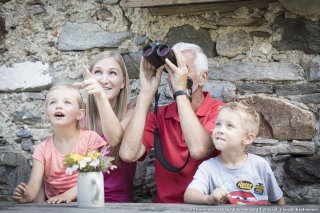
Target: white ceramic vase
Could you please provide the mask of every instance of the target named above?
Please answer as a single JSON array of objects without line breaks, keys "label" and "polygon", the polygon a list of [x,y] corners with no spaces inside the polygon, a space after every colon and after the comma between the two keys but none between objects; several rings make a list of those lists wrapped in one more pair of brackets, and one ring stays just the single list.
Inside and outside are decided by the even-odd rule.
[{"label": "white ceramic vase", "polygon": [[80,172],[78,176],[78,180],[77,185],[78,189],[77,194],[77,204],[79,208],[87,208],[104,207],[104,181],[102,172]]}]

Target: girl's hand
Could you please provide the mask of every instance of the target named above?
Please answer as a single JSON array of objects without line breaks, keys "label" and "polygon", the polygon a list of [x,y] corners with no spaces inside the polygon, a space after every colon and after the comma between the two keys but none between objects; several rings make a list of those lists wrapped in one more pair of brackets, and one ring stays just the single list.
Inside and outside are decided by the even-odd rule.
[{"label": "girl's hand", "polygon": [[227,196],[228,194],[222,187],[218,186],[211,194],[207,196],[206,200],[208,205],[222,204],[226,202],[227,200]]},{"label": "girl's hand", "polygon": [[156,70],[154,66],[149,63],[143,56],[140,63],[140,92],[154,96],[160,84],[161,79],[161,75],[164,68],[164,66],[163,66],[160,67]]},{"label": "girl's hand", "polygon": [[26,203],[28,202],[27,197],[27,190],[26,188],[27,184],[23,182],[20,182],[15,189],[14,188],[13,195],[10,197],[17,202],[22,203]]},{"label": "girl's hand", "polygon": [[77,82],[73,84],[75,86],[80,89],[84,89],[89,93],[87,94],[91,94],[98,98],[104,97],[105,93],[104,90],[100,84],[94,77],[88,69],[88,68],[84,66],[83,77],[84,75],[84,81],[82,82]]},{"label": "girl's hand", "polygon": [[63,194],[59,194],[61,195],[58,195],[54,197],[49,198],[47,201],[47,203],[52,204],[68,203],[72,202],[71,201],[71,199],[67,196]]}]

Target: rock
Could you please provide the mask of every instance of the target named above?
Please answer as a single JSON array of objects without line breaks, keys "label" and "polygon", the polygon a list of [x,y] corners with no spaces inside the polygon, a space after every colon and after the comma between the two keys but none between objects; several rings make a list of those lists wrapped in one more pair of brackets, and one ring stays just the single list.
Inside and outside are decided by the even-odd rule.
[{"label": "rock", "polygon": [[111,47],[115,48],[121,45],[121,43],[128,39],[132,36],[132,32],[115,32],[113,33],[105,31],[97,24],[89,23],[66,22],[61,31],[58,40],[58,49],[62,51],[79,50],[83,50],[90,49],[96,47]]},{"label": "rock", "polygon": [[310,68],[308,72],[307,71],[308,76],[308,80],[311,81],[315,81],[319,82],[320,80],[320,56],[319,55],[315,56],[315,57],[311,59],[310,64]]},{"label": "rock", "polygon": [[106,8],[103,8],[97,12],[97,16],[99,20],[106,21],[110,20],[110,18],[111,20],[113,16],[111,12]]},{"label": "rock", "polygon": [[251,62],[230,62],[226,64],[222,64],[218,67],[214,64],[209,63],[209,79],[217,80],[234,81],[252,80],[253,81],[266,81],[270,80],[275,81],[286,81],[284,80],[292,81],[305,80],[303,70],[298,64],[270,62],[271,63]]},{"label": "rock", "polygon": [[0,91],[7,91],[5,92],[12,91],[40,91],[52,84],[52,76],[49,72],[49,64],[43,64],[39,61],[35,62],[31,62],[25,61],[27,62],[18,63],[14,64],[10,67],[3,65],[0,66]]},{"label": "rock", "polygon": [[23,153],[19,153],[7,152],[0,151],[0,160],[1,164],[0,169],[1,195],[11,195],[14,189],[19,182],[23,182],[27,183],[28,179],[29,176],[31,172],[31,168],[28,162],[27,158]]},{"label": "rock", "polygon": [[23,111],[17,111],[13,113],[14,121],[15,122],[23,124],[33,124],[40,123],[41,121],[41,117],[35,116],[29,111],[27,110]]},{"label": "rock", "polygon": [[312,94],[296,96],[290,96],[290,98],[292,101],[305,103],[307,104],[312,103],[316,104],[320,104],[320,93],[315,93],[317,94]]},{"label": "rock", "polygon": [[226,17],[222,17],[217,21],[217,25],[220,26],[238,26],[236,27],[243,26],[260,26],[266,22],[265,18],[263,17],[256,17],[242,18],[234,17],[236,18]]},{"label": "rock", "polygon": [[267,38],[271,37],[271,34],[269,32],[259,31],[254,31],[250,32],[250,34],[251,37],[256,37]]},{"label": "rock", "polygon": [[301,18],[297,19],[285,19],[282,15],[276,18],[274,25],[274,29],[282,28],[283,32],[282,36],[280,41],[274,41],[273,46],[278,50],[300,50],[308,54],[320,54],[320,41],[319,37],[320,31],[320,27],[319,22],[315,22],[306,20]]},{"label": "rock", "polygon": [[266,138],[258,137],[253,141],[254,144],[265,145],[274,145],[278,144],[278,142],[280,141],[269,138]]},{"label": "rock", "polygon": [[255,108],[260,115],[262,121],[260,127],[259,135],[264,137],[277,139],[280,140],[308,140],[312,139],[315,133],[315,126],[316,122],[315,117],[311,112],[297,107],[288,102],[288,101],[263,95],[254,95],[238,100],[245,104],[250,105]]},{"label": "rock", "polygon": [[248,152],[251,153],[258,155],[264,156],[273,155],[271,156],[282,155],[292,154],[295,155],[314,155],[315,153],[315,145],[313,142],[307,141],[295,141],[291,142],[283,141],[278,143],[275,145],[267,146],[257,146],[253,145],[248,147]]},{"label": "rock", "polygon": [[204,91],[208,91],[211,95],[213,97],[216,99],[226,102],[228,102],[234,100],[236,97],[236,89],[235,85],[229,82],[219,81],[210,81],[205,84],[203,88]]},{"label": "rock", "polygon": [[247,32],[240,30],[241,31],[229,32],[225,32],[220,34],[217,39],[216,46],[216,50],[218,54],[218,55],[227,57],[231,58],[236,56],[236,55],[244,53],[249,50],[251,46],[253,43],[253,41],[251,37]]},{"label": "rock", "polygon": [[[284,182],[283,180],[283,185],[282,189],[285,195],[287,195],[294,204],[303,204],[301,205],[310,204],[320,204],[320,184],[309,184],[303,185],[298,183],[301,183],[290,179],[289,175]],[[306,211],[301,208],[301,211],[297,210],[295,211],[301,212]],[[316,209],[315,213],[318,210]]]},{"label": "rock", "polygon": [[35,5],[28,5],[26,8],[26,10],[33,14],[34,15],[39,15],[46,12],[45,8],[41,5],[37,4]]},{"label": "rock", "polygon": [[4,146],[8,143],[7,142],[2,135],[1,137],[0,135],[0,146]]},{"label": "rock", "polygon": [[320,16],[320,9],[319,11],[320,6],[320,2],[317,0],[308,0],[308,3],[306,4],[301,4],[301,1],[299,0],[279,0],[279,1],[286,9],[295,14],[301,16]]},{"label": "rock", "polygon": [[128,74],[130,79],[137,79],[139,78],[139,74],[140,62],[142,54],[142,51],[138,52],[123,55],[123,58],[127,67]]},{"label": "rock", "polygon": [[29,138],[23,138],[21,142],[22,149],[26,151],[30,151],[32,147],[33,143],[31,139]]},{"label": "rock", "polygon": [[8,33],[5,29],[5,17],[4,19],[1,15],[0,18],[0,44],[4,42],[6,34]]},{"label": "rock", "polygon": [[284,171],[292,178],[300,182],[301,183],[316,184],[320,184],[320,156],[315,156],[313,157],[292,158],[291,158],[286,161],[284,165]]},{"label": "rock", "polygon": [[273,94],[273,86],[268,84],[257,83],[253,82],[241,82],[236,84],[237,91],[241,93],[258,93]]},{"label": "rock", "polygon": [[183,42],[196,44],[200,46],[208,58],[216,56],[215,48],[215,44],[211,39],[210,35],[208,31],[204,29],[195,30],[191,25],[182,25],[184,26],[175,27],[170,29],[168,33],[168,45],[171,46],[179,42]]},{"label": "rock", "polygon": [[107,4],[112,5],[118,4],[119,0],[94,0],[98,3],[103,3]]},{"label": "rock", "polygon": [[297,95],[302,95],[309,94],[320,93],[320,84],[316,84],[308,82],[306,83],[294,84],[280,85],[276,85],[274,86],[276,95],[280,96]]},{"label": "rock", "polygon": [[28,138],[32,137],[32,135],[31,131],[23,128],[19,130],[16,134],[18,137],[23,138]]},{"label": "rock", "polygon": [[136,39],[135,37],[135,44],[139,46],[139,45],[143,45],[147,39],[148,38],[144,35],[140,36],[139,35]]}]

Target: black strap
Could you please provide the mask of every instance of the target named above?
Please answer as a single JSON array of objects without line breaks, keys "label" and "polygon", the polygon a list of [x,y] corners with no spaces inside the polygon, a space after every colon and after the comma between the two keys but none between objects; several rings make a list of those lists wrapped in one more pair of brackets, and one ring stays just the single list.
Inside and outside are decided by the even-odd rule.
[{"label": "black strap", "polygon": [[155,98],[155,106],[154,110],[156,121],[156,126],[154,130],[154,140],[155,154],[161,165],[171,172],[178,172],[184,169],[188,162],[190,157],[190,153],[188,149],[188,155],[187,159],[184,164],[180,167],[176,167],[171,165],[165,158],[163,154],[162,145],[160,139],[160,134],[158,126],[157,118],[158,106],[158,102],[160,95],[161,94],[157,92]]}]

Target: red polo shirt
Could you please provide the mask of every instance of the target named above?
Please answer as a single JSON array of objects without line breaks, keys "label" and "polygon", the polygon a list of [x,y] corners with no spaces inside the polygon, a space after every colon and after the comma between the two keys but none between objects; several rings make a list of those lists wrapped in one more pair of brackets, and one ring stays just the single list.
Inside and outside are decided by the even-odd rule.
[{"label": "red polo shirt", "polygon": [[[172,165],[177,167],[181,167],[187,159],[188,152],[188,148],[183,135],[178,114],[176,101],[166,106],[159,107],[158,112],[158,125],[160,132],[160,138],[164,155],[167,161]],[[186,188],[191,181],[200,163],[209,158],[217,155],[219,153],[215,152],[212,156],[202,160],[196,160],[191,157],[185,168],[179,172],[172,172],[165,169],[156,158],[155,165],[155,178],[157,189],[157,193],[154,202],[177,203],[183,203],[183,196]],[[202,125],[210,135],[214,126],[219,107],[225,104],[221,101],[215,100],[211,97],[209,93],[204,93],[205,99],[198,109],[195,113]],[[154,146],[154,139],[155,117],[154,112],[151,112],[147,117],[143,138],[143,142],[148,154]],[[192,123],[189,127],[192,128]]]}]

